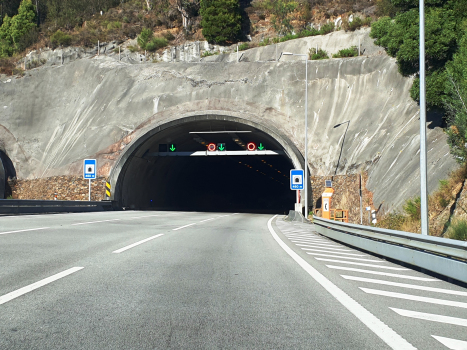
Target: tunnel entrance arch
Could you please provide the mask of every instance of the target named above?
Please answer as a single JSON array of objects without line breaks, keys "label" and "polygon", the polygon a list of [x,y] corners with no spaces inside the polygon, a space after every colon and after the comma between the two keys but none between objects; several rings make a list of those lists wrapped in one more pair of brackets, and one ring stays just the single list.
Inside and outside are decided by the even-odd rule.
[{"label": "tunnel entrance arch", "polygon": [[[289,189],[289,172],[291,168],[302,169],[304,164],[303,157],[291,140],[273,126],[229,115],[203,113],[202,115],[188,116],[154,125],[150,123],[142,128],[118,159],[109,177],[113,189],[111,199],[120,206],[138,209],[152,209],[215,211],[240,211],[242,206],[248,212],[285,212],[292,208],[295,201],[295,193]],[[208,143],[223,144],[226,150],[211,152],[206,151]],[[247,151],[248,142],[252,142],[262,150]],[[311,185],[309,195],[311,199]]]}]

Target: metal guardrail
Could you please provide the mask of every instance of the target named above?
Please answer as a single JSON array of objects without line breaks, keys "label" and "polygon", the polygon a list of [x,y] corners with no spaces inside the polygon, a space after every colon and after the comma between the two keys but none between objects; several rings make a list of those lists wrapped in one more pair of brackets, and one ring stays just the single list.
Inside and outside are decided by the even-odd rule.
[{"label": "metal guardrail", "polygon": [[313,217],[316,231],[321,234],[328,237],[365,250],[393,259],[403,262],[467,283],[467,242],[458,241],[439,237],[426,236],[406,232],[338,222],[317,217]]},{"label": "metal guardrail", "polygon": [[51,200],[31,200],[3,199],[0,202],[0,214],[23,214],[46,213],[71,212],[84,212],[101,211],[112,210],[112,201],[73,201]]}]

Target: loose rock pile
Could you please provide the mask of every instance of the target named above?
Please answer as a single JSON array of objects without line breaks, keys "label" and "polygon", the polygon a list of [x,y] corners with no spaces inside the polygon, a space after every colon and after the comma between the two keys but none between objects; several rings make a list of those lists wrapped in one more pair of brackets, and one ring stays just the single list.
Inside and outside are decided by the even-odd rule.
[{"label": "loose rock pile", "polygon": [[[12,189],[12,195],[13,199],[30,199],[53,200],[56,194],[58,200],[88,200],[88,192],[89,182],[81,177],[77,176],[56,176],[41,179],[25,180],[9,180],[9,184]],[[98,201],[105,199],[105,184],[106,180],[103,176],[91,181],[91,200]]]}]

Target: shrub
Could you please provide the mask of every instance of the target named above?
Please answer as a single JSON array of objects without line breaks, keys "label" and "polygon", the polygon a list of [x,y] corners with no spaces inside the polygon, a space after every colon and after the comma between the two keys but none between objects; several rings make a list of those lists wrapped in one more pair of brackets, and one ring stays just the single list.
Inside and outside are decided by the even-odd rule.
[{"label": "shrub", "polygon": [[454,220],[450,225],[445,236],[445,237],[453,239],[467,241],[467,221],[457,219],[459,220]]},{"label": "shrub", "polygon": [[168,43],[167,39],[159,37],[154,37],[148,44],[147,42],[145,49],[149,51],[155,51],[168,45]]},{"label": "shrub", "polygon": [[356,46],[352,46],[351,48],[339,50],[338,53],[332,55],[333,58],[343,58],[354,57],[358,56],[358,50]]},{"label": "shrub", "polygon": [[276,44],[280,42],[280,38],[276,37],[274,38],[273,39],[273,43]]},{"label": "shrub", "polygon": [[247,43],[242,43],[238,46],[238,50],[241,51],[249,49],[249,44]]},{"label": "shrub", "polygon": [[393,212],[384,216],[376,225],[376,227],[380,227],[395,230],[401,230],[406,220],[406,217],[399,213]]},{"label": "shrub", "polygon": [[421,204],[421,198],[419,197],[415,197],[417,198],[407,200],[404,206],[403,207],[404,212],[413,220],[420,220],[421,216],[421,208],[420,210]]},{"label": "shrub", "polygon": [[208,42],[212,43],[221,44],[234,41],[241,35],[241,29],[242,17],[240,11],[239,0],[201,0],[200,5],[200,14],[202,18],[201,22],[202,28],[202,33]]},{"label": "shrub", "polygon": [[58,30],[53,34],[51,35],[50,40],[51,44],[55,47],[60,46],[68,46],[70,45],[72,41],[72,37],[69,35],[59,30]]},{"label": "shrub", "polygon": [[107,29],[111,30],[112,29],[121,29],[122,27],[122,23],[117,21],[113,21],[115,22],[111,22],[107,24]]},{"label": "shrub", "polygon": [[320,28],[319,33],[320,35],[324,35],[332,32],[333,31],[335,26],[333,22],[331,22],[324,25]]},{"label": "shrub", "polygon": [[138,36],[137,38],[137,42],[140,47],[144,50],[146,49],[146,45],[154,38],[154,35],[151,29],[147,28],[144,28]]},{"label": "shrub", "polygon": [[268,38],[264,38],[259,44],[259,46],[266,46],[270,44],[270,39]]},{"label": "shrub", "polygon": [[329,59],[328,53],[325,51],[321,49],[318,49],[318,51],[316,51],[316,48],[310,48],[309,51],[308,55],[310,60],[314,60]]},{"label": "shrub", "polygon": [[168,40],[169,41],[171,41],[175,39],[175,36],[170,32],[166,32],[162,34],[164,38]]},{"label": "shrub", "polygon": [[216,55],[220,54],[219,53],[218,51],[214,52],[209,51],[205,51],[202,55],[202,57],[206,57]]}]

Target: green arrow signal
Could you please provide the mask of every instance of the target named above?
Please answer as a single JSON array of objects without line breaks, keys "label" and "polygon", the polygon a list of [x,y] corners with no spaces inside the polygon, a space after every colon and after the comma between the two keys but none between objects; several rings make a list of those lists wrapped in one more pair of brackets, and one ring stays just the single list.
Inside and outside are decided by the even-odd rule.
[{"label": "green arrow signal", "polygon": [[171,144],[170,151],[174,152],[176,149],[175,145],[173,144]]},{"label": "green arrow signal", "polygon": [[262,144],[261,142],[258,147],[259,150],[263,150],[265,148]]},{"label": "green arrow signal", "polygon": [[224,144],[219,144],[221,145],[217,148],[221,151],[224,151],[225,149],[225,148]]}]

